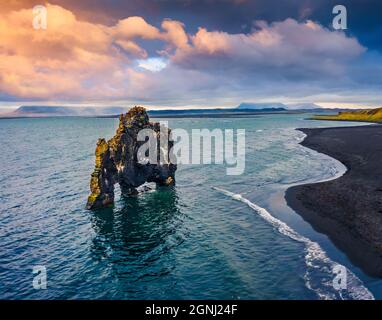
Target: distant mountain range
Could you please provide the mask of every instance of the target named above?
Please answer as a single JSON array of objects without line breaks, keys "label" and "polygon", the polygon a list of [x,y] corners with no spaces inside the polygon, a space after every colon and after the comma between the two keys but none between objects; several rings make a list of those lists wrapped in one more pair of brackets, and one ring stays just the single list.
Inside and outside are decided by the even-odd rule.
[{"label": "distant mountain range", "polygon": [[55,116],[88,116],[109,115],[113,115],[127,112],[129,108],[125,107],[78,107],[56,106],[22,106],[17,109],[10,114],[21,117],[36,116],[44,117]]},{"label": "distant mountain range", "polygon": [[281,109],[286,110],[287,108],[288,107],[284,104],[280,103],[242,103],[235,109],[244,110],[268,110],[266,109],[279,110]]},{"label": "distant mountain range", "polygon": [[[179,109],[157,110],[152,110],[148,111],[149,115],[155,117],[184,117],[213,116],[217,117],[237,115],[241,115],[263,113],[277,113],[314,112],[335,112],[344,111],[344,109],[324,109],[314,104],[301,104],[287,105],[280,103],[242,103],[234,108],[197,109]],[[13,111],[0,113],[0,118],[35,117],[49,117],[72,116],[95,117],[113,117],[128,111],[129,107],[112,106],[114,107],[79,107],[57,106],[22,106]]]}]

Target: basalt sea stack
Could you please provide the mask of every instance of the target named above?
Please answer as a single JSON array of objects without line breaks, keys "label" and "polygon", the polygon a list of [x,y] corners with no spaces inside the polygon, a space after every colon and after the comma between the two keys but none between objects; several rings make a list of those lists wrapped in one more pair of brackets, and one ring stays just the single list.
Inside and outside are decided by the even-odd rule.
[{"label": "basalt sea stack", "polygon": [[[90,186],[91,192],[87,204],[87,209],[94,209],[109,206],[114,203],[114,184],[119,183],[123,195],[127,196],[137,194],[136,188],[147,182],[154,182],[160,185],[168,186],[175,184],[175,177],[176,165],[162,159],[169,159],[169,153],[172,148],[174,142],[169,139],[171,130],[157,123],[151,123],[144,107],[135,107],[128,111],[125,115],[120,115],[119,126],[114,137],[108,141],[104,139],[99,139],[96,147],[95,154],[96,158],[94,171],[91,176]],[[150,132],[154,138],[156,154],[157,154],[155,163],[149,161],[144,163],[138,159],[138,152],[143,144],[149,143],[145,141],[138,141],[138,133],[145,128],[145,132]],[[166,148],[163,148],[163,140],[165,143]]]}]

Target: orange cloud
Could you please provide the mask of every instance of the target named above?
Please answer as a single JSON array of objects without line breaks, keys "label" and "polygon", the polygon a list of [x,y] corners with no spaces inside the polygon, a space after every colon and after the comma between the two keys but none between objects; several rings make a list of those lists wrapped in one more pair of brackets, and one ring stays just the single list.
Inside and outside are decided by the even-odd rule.
[{"label": "orange cloud", "polygon": [[178,21],[168,20],[168,19],[163,21],[161,26],[166,32],[163,37],[163,39],[167,41],[177,48],[184,49],[188,48],[189,44],[188,43],[188,36],[185,31],[184,28],[184,24]]},{"label": "orange cloud", "polygon": [[131,69],[132,59],[147,57],[147,52],[135,42],[136,38],[167,41],[174,46],[183,46],[187,41],[187,37],[179,22],[171,21],[163,21],[164,32],[149,24],[142,17],[131,17],[121,20],[115,26],[107,26],[78,20],[72,12],[59,6],[47,4],[47,30],[35,30],[32,26],[32,9],[23,9],[0,15],[0,91],[21,98],[36,98],[41,99],[60,98],[78,98],[88,96],[93,98],[109,96],[118,97],[124,96],[127,91],[126,87],[133,87],[131,78],[143,85],[142,77],[146,74],[139,75]]},{"label": "orange cloud", "polygon": [[[0,94],[22,99],[69,100],[102,100],[155,99],[160,96],[169,101],[175,97],[184,97],[190,94],[211,96],[211,90],[217,90],[225,85],[239,87],[244,76],[251,79],[243,84],[251,82],[255,76],[258,83],[265,79],[295,77],[300,77],[305,84],[306,77],[322,74],[331,76],[341,72],[347,61],[360,55],[365,50],[356,39],[347,37],[344,33],[331,31],[313,22],[300,23],[291,19],[270,24],[259,22],[250,34],[233,34],[201,28],[193,35],[186,34],[184,23],[167,19],[158,27],[151,25],[141,17],[135,16],[122,19],[110,26],[78,19],[72,12],[60,6],[48,4],[48,29],[35,31],[32,26],[32,8],[0,12]],[[139,59],[149,58],[148,49],[142,45],[155,40],[156,55],[163,55],[165,68],[156,73],[138,67]],[[226,94],[229,90],[225,87],[221,90]]]},{"label": "orange cloud", "polygon": [[149,40],[158,39],[161,37],[159,30],[146,22],[142,17],[130,17],[119,21],[116,27],[115,26],[117,36],[124,37],[128,39],[131,39],[139,37],[145,39],[151,39]]},{"label": "orange cloud", "polygon": [[[24,98],[47,98],[69,94],[75,95],[82,90],[81,82],[89,76],[94,76],[98,73],[106,71],[116,67],[114,57],[110,56],[111,50],[111,41],[108,29],[104,26],[78,21],[71,12],[58,6],[48,5],[48,26],[47,30],[35,30],[32,26],[32,10],[24,9],[0,16],[0,37],[2,41],[0,47],[0,68],[2,76],[0,83],[0,90],[12,95]],[[118,56],[117,51],[113,56]]]}]

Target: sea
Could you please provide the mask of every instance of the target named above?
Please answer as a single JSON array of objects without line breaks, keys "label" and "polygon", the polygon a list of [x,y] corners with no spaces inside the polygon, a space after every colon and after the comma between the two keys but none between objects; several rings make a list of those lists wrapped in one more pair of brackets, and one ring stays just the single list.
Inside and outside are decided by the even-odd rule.
[{"label": "sea", "polygon": [[[290,186],[339,178],[347,169],[337,160],[299,145],[305,136],[298,128],[360,125],[355,123],[306,120],[310,114],[268,114],[250,117],[159,119],[167,121],[171,128],[191,129],[245,129],[246,147],[245,169],[242,175],[228,175],[225,164],[180,164],[176,173],[176,185],[172,188],[153,188],[132,198],[122,198],[117,185],[115,207],[95,211],[85,210],[89,187],[89,179],[94,167],[94,150],[98,137],[112,138],[118,125],[118,119],[104,118],[68,117],[0,120],[0,299],[315,299],[382,299],[382,280],[368,276],[350,262],[344,253],[337,249],[325,235],[317,232],[285,203],[284,193]],[[46,270],[46,289],[35,287],[36,270]],[[338,267],[346,271],[345,286],[335,286]]]}]

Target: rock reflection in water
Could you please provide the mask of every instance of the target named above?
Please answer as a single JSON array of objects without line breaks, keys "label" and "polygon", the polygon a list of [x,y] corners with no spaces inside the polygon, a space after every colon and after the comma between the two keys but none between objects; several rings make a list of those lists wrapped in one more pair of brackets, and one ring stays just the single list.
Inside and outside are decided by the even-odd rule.
[{"label": "rock reflection in water", "polygon": [[114,209],[103,209],[92,213],[92,226],[95,232],[95,236],[92,242],[91,250],[93,258],[107,266],[114,276],[127,291],[135,290],[130,284],[139,280],[142,286],[145,281],[156,280],[171,272],[176,266],[172,250],[183,243],[185,237],[184,230],[182,230],[183,215],[180,209],[175,188],[160,188],[155,191],[142,194],[136,197],[122,198]]}]

